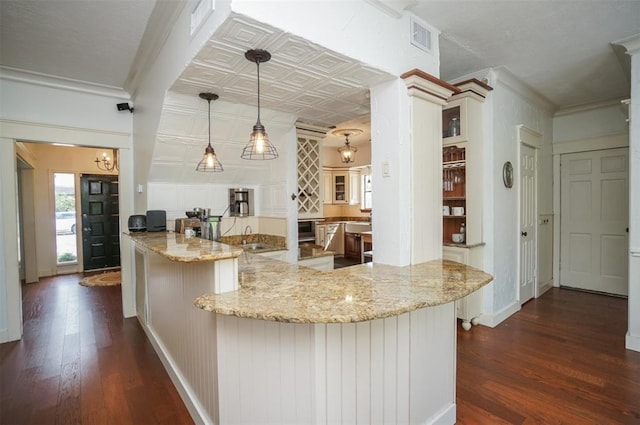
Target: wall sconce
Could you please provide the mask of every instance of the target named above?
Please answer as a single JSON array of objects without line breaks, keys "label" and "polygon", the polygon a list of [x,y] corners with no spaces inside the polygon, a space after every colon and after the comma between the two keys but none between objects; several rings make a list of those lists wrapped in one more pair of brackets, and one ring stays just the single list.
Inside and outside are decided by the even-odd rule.
[{"label": "wall sconce", "polygon": [[265,160],[278,158],[278,153],[276,149],[269,140],[265,129],[260,120],[260,85],[259,64],[270,60],[271,56],[267,50],[253,49],[245,52],[245,58],[250,61],[256,63],[257,69],[257,81],[258,115],[256,124],[253,127],[249,143],[244,148],[240,158],[252,160]]},{"label": "wall sconce", "polygon": [[211,101],[218,99],[219,95],[212,93],[200,93],[199,97],[208,101],[208,145],[205,150],[202,160],[198,164],[195,171],[206,172],[220,172],[224,171],[211,144],[211,115],[210,111]]}]

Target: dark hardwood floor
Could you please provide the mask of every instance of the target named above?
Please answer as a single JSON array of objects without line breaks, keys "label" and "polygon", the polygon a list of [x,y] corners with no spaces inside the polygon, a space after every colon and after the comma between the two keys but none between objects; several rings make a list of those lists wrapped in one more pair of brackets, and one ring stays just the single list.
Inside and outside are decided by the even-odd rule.
[{"label": "dark hardwood floor", "polygon": [[77,284],[83,275],[67,275],[54,278],[43,278],[39,283],[23,286],[23,304],[24,332],[22,341],[0,344],[0,424],[192,424],[192,420],[154,350],[136,319],[122,319],[121,286],[88,288]]},{"label": "dark hardwood floor", "polygon": [[457,408],[458,424],[640,424],[640,353],[624,349],[627,327],[627,300],[595,294],[554,288],[538,299],[526,303],[520,311],[493,329],[479,326],[468,332],[458,331]]},{"label": "dark hardwood floor", "polygon": [[[626,299],[553,288],[538,300],[529,301],[522,310],[494,329],[478,326],[467,332],[458,329],[457,411],[459,424],[640,424],[640,353],[624,350],[624,341],[627,325]],[[23,286],[24,334],[22,341],[0,344],[0,424],[184,424],[193,422],[137,320],[122,318],[120,287],[87,288],[79,285],[81,274],[42,279],[38,284]]]}]

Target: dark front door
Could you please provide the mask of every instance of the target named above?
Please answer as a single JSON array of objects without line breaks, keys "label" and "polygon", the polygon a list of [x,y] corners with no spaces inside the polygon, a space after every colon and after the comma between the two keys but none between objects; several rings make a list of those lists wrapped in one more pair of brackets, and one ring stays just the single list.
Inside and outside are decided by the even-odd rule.
[{"label": "dark front door", "polygon": [[108,175],[81,175],[81,184],[82,224],[83,250],[83,266],[85,271],[120,266],[119,225],[118,176]]}]

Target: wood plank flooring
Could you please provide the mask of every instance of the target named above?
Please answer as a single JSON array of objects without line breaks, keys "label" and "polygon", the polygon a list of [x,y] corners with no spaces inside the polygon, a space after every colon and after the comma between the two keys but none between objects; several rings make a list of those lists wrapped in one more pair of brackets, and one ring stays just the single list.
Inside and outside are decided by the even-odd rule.
[{"label": "wood plank flooring", "polygon": [[41,279],[40,283],[23,286],[24,335],[22,341],[0,344],[0,424],[193,424],[192,419],[136,318],[122,319],[121,286],[88,288],[79,285],[80,274]]},{"label": "wood plank flooring", "polygon": [[[457,411],[459,424],[640,424],[640,353],[624,350],[624,341],[627,325],[627,300],[561,289],[552,289],[539,299],[527,303],[522,310],[494,329],[478,326],[468,332],[458,331]],[[78,285],[81,275],[69,275],[42,279],[40,283],[23,286],[24,339],[0,345],[0,424],[187,424],[193,422],[137,320],[122,318],[120,287],[87,288]]]},{"label": "wood plank flooring", "polygon": [[627,327],[627,300],[565,289],[554,288],[538,299],[526,303],[520,311],[493,329],[479,326],[468,332],[458,331],[457,408],[458,424],[640,424],[640,353],[624,349]]}]

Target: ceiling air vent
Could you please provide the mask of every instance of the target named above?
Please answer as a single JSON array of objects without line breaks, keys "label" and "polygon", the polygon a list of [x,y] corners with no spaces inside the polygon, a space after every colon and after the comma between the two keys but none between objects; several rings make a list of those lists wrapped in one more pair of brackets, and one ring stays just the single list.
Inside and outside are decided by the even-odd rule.
[{"label": "ceiling air vent", "polygon": [[411,17],[411,44],[431,54],[432,44],[432,32],[427,27],[427,26],[420,22],[414,17]]}]

